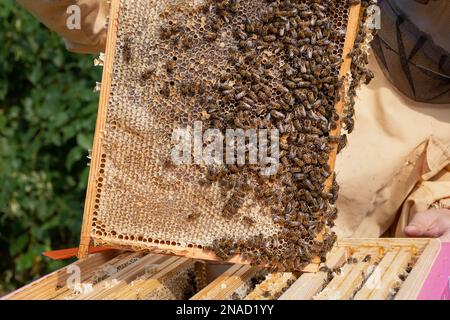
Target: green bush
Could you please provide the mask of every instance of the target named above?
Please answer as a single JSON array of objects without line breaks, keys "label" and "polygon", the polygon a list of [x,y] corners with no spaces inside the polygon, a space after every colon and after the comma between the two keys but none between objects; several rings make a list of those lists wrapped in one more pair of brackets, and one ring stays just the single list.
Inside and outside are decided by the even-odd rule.
[{"label": "green bush", "polygon": [[61,266],[63,262],[49,260],[41,255],[42,251],[77,246],[79,236],[88,171],[86,154],[92,143],[98,98],[92,89],[101,76],[101,70],[92,66],[93,56],[72,54],[66,51],[61,38],[48,30],[12,0],[1,0],[0,5],[0,199],[0,295],[20,286]]}]

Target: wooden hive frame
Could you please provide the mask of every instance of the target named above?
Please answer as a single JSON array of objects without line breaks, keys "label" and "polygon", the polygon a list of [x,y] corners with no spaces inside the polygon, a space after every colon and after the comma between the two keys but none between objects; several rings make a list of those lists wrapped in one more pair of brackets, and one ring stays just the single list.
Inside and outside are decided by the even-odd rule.
[{"label": "wooden hive frame", "polygon": [[107,251],[105,252],[93,254],[84,260],[80,260],[70,265],[60,269],[41,278],[1,298],[7,300],[43,300],[56,299],[59,295],[64,294],[69,291],[67,287],[67,281],[70,275],[68,271],[70,266],[74,265],[80,267],[81,282],[86,281],[93,273],[97,269],[118,255],[119,251]]},{"label": "wooden hive frame", "polygon": [[[108,102],[111,90],[111,83],[116,41],[119,21],[120,4],[120,0],[112,0],[111,5],[106,49],[97,119],[92,154],[85,206],[80,241],[78,256],[81,259],[86,258],[93,239],[91,231],[95,201],[95,195],[97,174],[100,170],[102,149],[102,142],[104,138]],[[346,83],[346,76],[350,70],[352,59],[349,54],[353,47],[357,36],[362,13],[361,4],[356,4],[350,6],[349,11],[347,29],[342,55],[343,59],[339,74]],[[196,259],[215,260],[221,260],[214,252],[195,247],[180,247],[159,243],[146,248],[150,251],[156,253],[178,255]],[[312,259],[311,263],[302,269],[302,271],[309,272],[314,272],[318,270],[318,265],[321,260],[317,257]],[[336,105],[336,112],[342,116],[345,103],[345,95],[344,94],[345,86],[343,84],[341,98]],[[336,145],[329,158],[329,163],[330,169],[333,173],[337,152],[338,146]],[[240,255],[236,255],[226,262],[235,263],[249,264],[251,261],[243,259]],[[128,249],[135,250],[131,245],[127,247],[118,243],[108,243],[109,246],[124,249]],[[340,136],[340,124],[338,121],[337,128],[331,133],[336,136]],[[326,188],[330,188],[333,180],[333,174],[325,183]]]},{"label": "wooden hive frame", "polygon": [[[209,279],[209,283],[202,289],[203,285],[192,294],[191,300],[229,299],[236,298],[250,300],[278,299],[284,300],[331,299],[388,299],[399,275],[403,273],[407,265],[412,262],[411,270],[395,295],[395,299],[399,300],[419,298],[440,254],[441,244],[439,240],[433,239],[345,239],[339,241],[328,254],[326,265],[331,269],[340,268],[331,281],[325,271],[314,273],[268,273],[262,268],[236,264]],[[4,300],[55,299],[79,300],[98,299],[142,299],[156,297],[155,292],[164,288],[164,283],[193,266],[195,260],[178,257],[170,257],[152,254],[114,251],[91,254],[87,259],[74,263],[37,280],[3,297]],[[90,290],[83,293],[77,293],[67,286],[69,266],[80,266],[81,284],[90,285]],[[376,261],[379,270],[378,279],[368,280],[375,274],[368,271]],[[252,278],[259,280],[254,288],[248,285]],[[348,263],[348,258],[359,258],[356,263]],[[371,254],[370,263],[362,258]],[[446,280],[445,273],[437,277]],[[111,268],[117,268],[112,272],[107,272]],[[206,274],[198,276],[207,279]],[[268,277],[262,280],[266,272]]]},{"label": "wooden hive frame", "polygon": [[[327,283],[327,272],[322,271],[312,274],[303,274],[279,299],[284,300],[331,299],[353,299],[360,300],[372,299],[379,300],[388,298],[398,279],[399,275],[403,274],[409,263],[414,262],[411,271],[395,296],[395,300],[417,299],[441,248],[441,242],[436,239],[345,239],[338,242],[329,255],[326,264],[330,269],[340,268],[340,273]],[[349,257],[359,258],[357,263],[352,264],[346,263]],[[370,262],[360,258],[371,254]]]}]

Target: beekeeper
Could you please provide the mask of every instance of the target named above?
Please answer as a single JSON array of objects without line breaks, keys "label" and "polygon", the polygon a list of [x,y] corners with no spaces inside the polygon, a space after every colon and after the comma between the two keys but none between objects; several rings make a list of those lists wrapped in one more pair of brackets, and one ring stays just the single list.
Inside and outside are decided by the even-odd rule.
[{"label": "beekeeper", "polygon": [[[369,66],[375,75],[374,81],[359,90],[356,106],[355,130],[349,137],[348,146],[339,156],[336,166],[337,178],[341,187],[338,202],[339,214],[336,224],[336,231],[340,237],[375,237],[384,236],[439,237],[450,242],[450,31],[450,0],[380,0],[381,16],[381,29],[372,43]],[[81,53],[95,53],[104,51],[106,40],[108,7],[107,0],[17,0],[47,27],[62,35],[68,50]]]}]

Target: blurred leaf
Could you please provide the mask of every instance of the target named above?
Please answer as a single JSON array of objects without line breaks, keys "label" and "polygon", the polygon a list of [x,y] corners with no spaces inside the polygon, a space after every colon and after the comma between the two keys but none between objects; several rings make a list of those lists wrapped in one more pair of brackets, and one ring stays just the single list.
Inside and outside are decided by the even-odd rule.
[{"label": "blurred leaf", "polygon": [[77,146],[71,150],[67,156],[66,161],[66,167],[69,172],[72,168],[73,164],[81,159],[83,154],[83,149]]},{"label": "blurred leaf", "polygon": [[21,272],[31,268],[33,264],[34,256],[34,255],[32,251],[28,251],[27,253],[20,255],[16,261],[16,271]]},{"label": "blurred leaf", "polygon": [[77,136],[77,141],[78,145],[82,147],[83,149],[87,150],[91,148],[93,141],[93,135],[92,133],[88,134],[84,133],[79,133]]},{"label": "blurred leaf", "polygon": [[17,255],[20,252],[24,250],[27,245],[29,241],[29,237],[27,233],[24,233],[16,239],[15,240],[11,245],[10,248],[10,254],[13,256]]}]

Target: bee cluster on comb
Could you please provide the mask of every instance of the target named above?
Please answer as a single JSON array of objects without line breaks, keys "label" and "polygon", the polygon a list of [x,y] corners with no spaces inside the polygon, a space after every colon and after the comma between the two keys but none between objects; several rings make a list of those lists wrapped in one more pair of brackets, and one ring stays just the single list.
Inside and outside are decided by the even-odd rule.
[{"label": "bee cluster on comb", "polygon": [[[369,81],[372,75],[366,70],[367,48],[371,31],[366,26],[368,1],[361,1],[363,13],[355,48],[352,52],[352,66],[346,81],[339,75],[350,5],[356,1],[310,0],[198,1],[172,0],[162,1],[135,0],[121,2],[111,83],[99,155],[100,161],[92,184],[95,196],[92,208],[91,236],[95,242],[138,249],[154,249],[159,247],[190,248],[214,251],[217,256],[225,260],[237,255],[256,264],[267,265],[276,270],[300,270],[318,256],[323,260],[337,237],[331,230],[337,211],[334,205],[337,198],[338,188],[329,155],[345,146],[346,136],[340,134],[340,125],[349,132],[353,129],[353,110],[355,90],[361,81]],[[249,140],[245,147],[245,161],[230,163],[200,163],[176,165],[169,159],[173,146],[172,133],[177,128],[191,126],[197,122],[203,123],[202,133],[213,127],[225,136],[228,130],[277,130],[279,139],[278,166],[273,174],[262,174],[261,165],[250,162]],[[334,106],[345,96],[345,114],[338,114]]]}]

